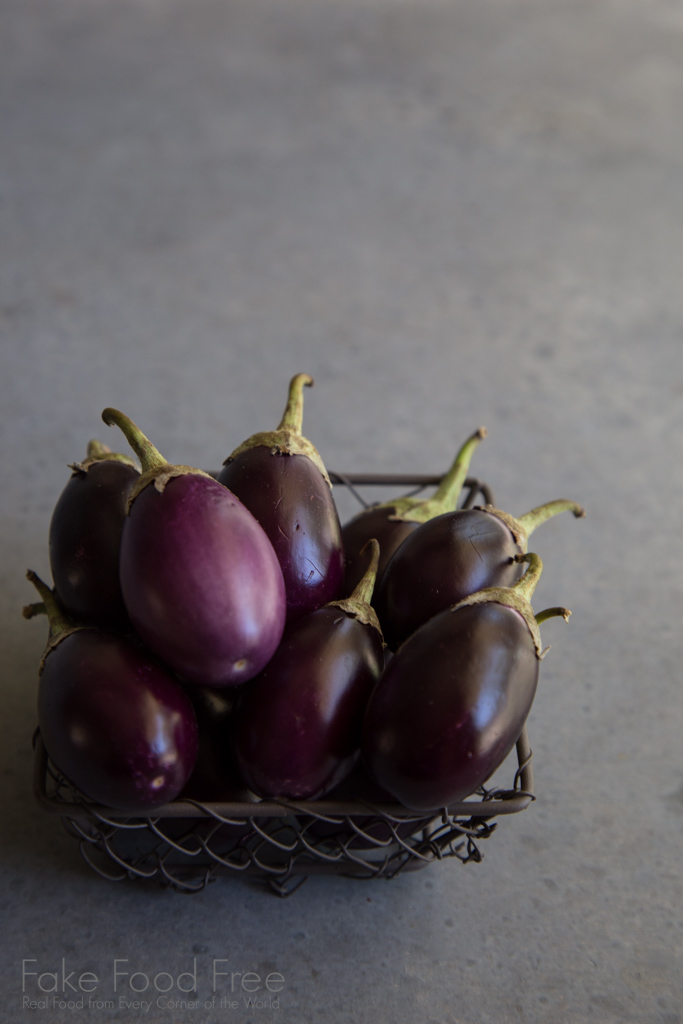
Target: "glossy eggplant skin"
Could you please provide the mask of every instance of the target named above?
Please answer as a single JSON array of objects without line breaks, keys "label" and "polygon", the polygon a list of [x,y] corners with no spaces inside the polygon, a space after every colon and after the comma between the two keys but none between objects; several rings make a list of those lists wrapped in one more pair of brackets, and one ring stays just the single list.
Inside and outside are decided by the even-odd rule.
[{"label": "glossy eggplant skin", "polygon": [[380,581],[391,557],[405,539],[419,527],[419,522],[396,518],[392,507],[379,506],[368,508],[346,523],[342,529],[342,536],[345,564],[344,595],[350,595],[362,577],[369,561],[369,554],[364,549],[370,539],[374,537],[378,540],[380,547],[380,555],[375,592],[377,593]]},{"label": "glossy eggplant skin", "polygon": [[121,584],[126,605],[133,627],[150,649],[183,678],[202,685],[215,686],[238,685],[255,675],[270,660],[282,635],[285,619],[285,595],[282,574],[272,545],[252,515],[226,488],[209,477],[190,473],[170,478],[161,494],[151,483],[135,497],[123,530],[120,560]]},{"label": "glossy eggplant skin", "polygon": [[109,807],[146,814],[177,796],[189,778],[197,756],[198,732],[193,707],[177,679],[136,641],[95,627],[70,632],[47,654],[39,683],[38,718],[42,738],[49,756],[64,775],[88,797]]},{"label": "glossy eggplant skin", "polygon": [[414,633],[389,663],[369,702],[363,726],[362,758],[372,777],[406,807],[418,811],[433,811],[464,799],[482,785],[503,761],[520,736],[536,691],[539,664],[533,639],[524,618],[514,609],[493,601],[442,612]]},{"label": "glossy eggplant skin", "polygon": [[379,676],[382,663],[382,646],[379,632],[334,606],[326,606],[298,620],[288,627],[278,651],[263,672],[239,691],[232,711],[233,743],[238,767],[248,787],[262,797],[279,797],[298,800],[321,797],[354,768],[359,752],[361,725],[368,698]]},{"label": "glossy eggplant skin", "polygon": [[124,628],[128,621],[119,580],[119,552],[128,496],[140,473],[133,467],[119,461],[105,459],[91,464],[86,470],[76,468],[61,494],[53,511],[49,531],[49,559],[54,583],[62,605],[78,622]]},{"label": "glossy eggplant skin", "polygon": [[274,453],[264,446],[259,445],[241,453],[223,467],[217,478],[249,509],[266,533],[277,555],[283,574],[287,599],[287,622],[291,621],[336,599],[341,595],[344,573],[341,528],[331,489],[315,464],[306,455]]},{"label": "glossy eggplant skin", "polygon": [[440,612],[456,604],[464,598],[484,588],[510,586],[520,577],[522,570],[514,560],[521,550],[507,525],[499,518],[480,508],[446,513],[426,522],[406,538],[389,562],[377,588],[373,604],[378,614],[386,642],[391,649],[395,649],[423,624]]}]

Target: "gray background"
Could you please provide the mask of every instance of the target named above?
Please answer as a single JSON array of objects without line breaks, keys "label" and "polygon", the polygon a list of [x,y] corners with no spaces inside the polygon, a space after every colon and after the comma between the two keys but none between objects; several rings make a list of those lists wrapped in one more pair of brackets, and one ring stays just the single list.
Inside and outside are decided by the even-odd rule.
[{"label": "gray background", "polygon": [[[281,971],[287,980],[278,1011],[105,1013],[101,1019],[318,1022],[597,1024],[626,1021],[678,1024],[683,1020],[683,925],[681,853],[683,822],[681,508],[683,369],[683,7],[671,0],[231,0],[0,0],[0,330],[2,334],[2,704],[0,746],[2,773],[0,1014],[5,1020],[97,1021],[94,1012],[21,1010],[20,961],[108,973],[116,956],[151,974],[227,957],[233,970]],[[574,617],[543,627],[550,652],[529,724],[539,799],[528,811],[500,823],[480,865],[447,862],[387,884],[313,878],[289,900],[227,880],[194,897],[102,882],[82,866],[75,843],[31,801],[31,741],[44,624],[23,622],[27,566],[47,575],[46,537],[51,508],[91,435],[112,442],[98,416],[106,404],[128,411],[171,460],[213,468],[246,436],[278,422],[290,376],[304,369],[317,379],[306,399],[305,429],[333,470],[440,472],[465,436],[482,423],[490,432],[474,463],[502,506],[516,515],[547,499],[567,495],[587,506],[584,522],[564,515],[544,526],[535,543],[547,566],[534,605],[568,604]]]}]

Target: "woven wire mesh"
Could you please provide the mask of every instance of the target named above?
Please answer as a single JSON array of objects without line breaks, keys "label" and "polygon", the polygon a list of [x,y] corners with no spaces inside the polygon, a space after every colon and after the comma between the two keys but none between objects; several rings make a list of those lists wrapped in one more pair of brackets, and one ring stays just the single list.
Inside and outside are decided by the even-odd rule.
[{"label": "woven wire mesh", "polygon": [[[98,875],[113,881],[132,879],[164,885],[186,893],[198,892],[220,875],[260,878],[282,897],[291,894],[309,875],[325,873],[364,879],[390,878],[450,857],[465,863],[482,861],[480,842],[492,834],[497,826],[490,818],[523,810],[533,798],[530,750],[524,730],[517,744],[518,766],[510,789],[480,789],[465,803],[443,809],[435,816],[413,813],[400,805],[379,806],[363,800],[291,802],[275,799],[252,804],[246,812],[243,803],[231,804],[184,799],[159,810],[155,817],[126,817],[121,812],[97,806],[74,787],[50,761],[37,733],[34,787],[38,802],[48,811],[59,813],[69,834],[74,837],[86,862]],[[413,494],[438,482],[438,477],[389,477],[330,474],[334,482],[344,484],[364,506],[358,486],[390,484],[408,487]],[[476,479],[467,479],[461,508],[471,507],[479,492],[487,503],[494,503],[489,488]]]}]

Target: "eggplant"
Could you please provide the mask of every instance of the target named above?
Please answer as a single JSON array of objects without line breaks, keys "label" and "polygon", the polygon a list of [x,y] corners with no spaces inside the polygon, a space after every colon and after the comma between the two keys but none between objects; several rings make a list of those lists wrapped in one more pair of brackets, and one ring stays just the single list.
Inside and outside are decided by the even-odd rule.
[{"label": "eggplant", "polygon": [[120,551],[120,578],[125,605],[135,630],[151,650],[185,680],[209,686],[239,685],[258,673],[271,658],[283,633],[286,607],[284,583],[280,566],[269,539],[249,511],[229,490],[203,471],[189,467],[169,465],[129,417],[110,407],[102,413],[105,423],[119,426],[140,459],[143,471],[130,496]]},{"label": "eggplant", "polygon": [[181,795],[181,799],[189,798],[201,802],[211,801],[246,802],[253,798],[245,788],[239,776],[232,753],[230,738],[230,716],[236,688],[214,688],[195,686],[188,693],[196,715],[199,732],[199,747],[195,766],[191,776]]},{"label": "eggplant", "polygon": [[530,563],[525,575],[510,588],[488,588],[471,595],[421,626],[402,646],[387,667],[370,700],[363,724],[362,757],[373,779],[408,808],[420,812],[434,811],[462,800],[483,785],[505,759],[519,737],[535,696],[542,652],[538,623],[554,615],[570,616],[567,609],[551,608],[535,617],[529,601],[542,571],[542,560],[534,553],[517,557]]},{"label": "eggplant", "polygon": [[560,512],[571,511],[577,519],[586,515],[584,509],[574,502],[560,499],[535,508],[518,519],[490,505],[445,513],[423,524],[410,535],[392,557],[378,586],[374,602],[387,644],[393,651],[426,621],[471,594],[491,586],[510,587],[519,577],[520,571],[516,556],[526,553],[529,535],[542,523]]},{"label": "eggplant", "polygon": [[282,419],[276,431],[255,434],[238,447],[225,461],[217,479],[232,491],[251,512],[269,537],[282,568],[287,600],[287,622],[291,621],[339,597],[343,586],[343,554],[340,522],[332,494],[329,477],[317,449],[302,434],[303,404],[303,386],[313,386],[313,378],[303,373],[294,376],[290,382],[288,402]]},{"label": "eggplant", "polygon": [[87,797],[106,806],[145,815],[176,797],[188,781],[197,757],[198,729],[192,705],[178,680],[135,639],[99,627],[74,625],[59,606],[58,597],[31,571],[27,575],[42,596],[42,604],[28,606],[23,613],[28,619],[37,611],[46,610],[50,623],[50,637],[41,661],[38,700],[38,720],[42,739],[50,759],[71,783]]},{"label": "eggplant", "polygon": [[449,470],[444,476],[434,494],[428,499],[409,496],[395,499],[366,508],[343,526],[342,534],[345,562],[345,576],[344,593],[350,594],[361,578],[368,562],[361,554],[370,538],[376,538],[380,546],[380,558],[375,589],[375,596],[389,560],[405,539],[423,523],[455,508],[459,495],[464,484],[472,457],[477,446],[487,435],[487,429],[481,426],[462,446]]},{"label": "eggplant", "polygon": [[82,462],[71,464],[72,474],[54,508],[49,529],[49,560],[54,583],[62,605],[78,622],[123,628],[128,624],[128,618],[119,583],[119,551],[128,495],[139,476],[139,469],[128,456],[113,452],[105,446],[94,440],[88,444],[87,456]]},{"label": "eggplant", "polygon": [[277,653],[266,668],[238,692],[232,714],[233,745],[239,770],[249,788],[262,797],[302,800],[321,797],[351,772],[358,758],[361,724],[367,700],[380,674],[383,661],[381,632],[374,612],[369,603],[378,562],[378,547],[375,540],[371,564],[351,598],[328,604],[289,624]]}]

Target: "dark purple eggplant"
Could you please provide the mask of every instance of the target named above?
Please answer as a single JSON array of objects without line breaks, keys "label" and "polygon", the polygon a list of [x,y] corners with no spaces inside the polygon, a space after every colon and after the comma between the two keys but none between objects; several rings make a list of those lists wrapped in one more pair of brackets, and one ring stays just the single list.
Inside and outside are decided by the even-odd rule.
[{"label": "dark purple eggplant", "polygon": [[226,460],[217,478],[238,497],[260,523],[272,543],[282,568],[287,598],[287,622],[291,621],[339,597],[343,586],[343,556],[340,524],[327,472],[317,449],[302,434],[303,386],[313,386],[313,379],[306,374],[298,374],[291,380],[287,407],[276,431],[255,434],[241,445]]},{"label": "dark purple eggplant", "polygon": [[407,537],[421,525],[434,517],[454,509],[465,481],[473,454],[480,441],[487,436],[486,428],[480,427],[465,443],[459,451],[451,467],[442,479],[435,493],[428,499],[411,496],[394,499],[365,509],[343,526],[342,534],[345,562],[345,576],[344,593],[351,593],[361,578],[367,566],[367,554],[364,558],[361,553],[370,538],[376,538],[380,546],[380,559],[375,590],[376,596],[388,561]]},{"label": "dark purple eggplant", "polygon": [[535,553],[517,557],[530,563],[527,573],[511,588],[485,588],[431,619],[406,641],[388,665],[369,702],[363,726],[362,756],[371,776],[405,806],[416,811],[432,811],[460,801],[478,789],[502,763],[520,735],[535,695],[542,652],[538,623],[557,613],[568,619],[568,610],[555,608],[534,616],[529,601],[542,570],[542,561]]},{"label": "dark purple eggplant", "polygon": [[146,815],[179,794],[192,772],[197,753],[197,725],[192,705],[177,679],[135,639],[93,626],[74,626],[60,608],[56,595],[31,571],[27,574],[42,596],[42,606],[28,606],[24,613],[27,618],[43,607],[50,619],[50,637],[41,662],[38,698],[38,719],[43,744],[56,767],[87,797],[106,806]]},{"label": "dark purple eggplant", "polygon": [[201,470],[168,464],[128,417],[113,409],[104,409],[103,421],[120,427],[140,459],[143,472],[131,494],[121,542],[120,574],[123,597],[133,626],[148,647],[184,679],[208,686],[238,685],[257,674],[271,658],[283,633],[286,609],[284,585],[281,569],[269,539],[249,511],[229,490]]},{"label": "dark purple eggplant", "polygon": [[519,578],[520,570],[515,556],[526,553],[529,535],[542,523],[560,512],[571,511],[577,518],[585,516],[584,508],[571,501],[560,499],[534,509],[517,519],[491,506],[448,512],[423,524],[410,535],[392,557],[378,586],[374,602],[387,644],[393,650],[425,622],[469,595],[485,588],[510,586]]},{"label": "dark purple eggplant", "polygon": [[242,783],[235,763],[230,740],[230,716],[236,690],[232,688],[215,689],[207,687],[193,686],[188,694],[196,715],[199,732],[199,749],[194,770],[181,795],[181,799],[188,798],[202,802],[211,801],[245,802],[250,800],[250,795]]},{"label": "dark purple eggplant", "polygon": [[119,582],[119,551],[128,495],[139,476],[139,470],[128,456],[114,453],[96,441],[90,441],[86,459],[71,466],[72,475],[58,499],[52,515],[49,531],[49,559],[55,587],[64,607],[78,622],[124,628],[128,620]]},{"label": "dark purple eggplant", "polygon": [[232,713],[233,741],[238,767],[249,788],[262,797],[277,797],[298,800],[321,797],[351,771],[358,758],[361,724],[367,700],[381,672],[383,660],[381,634],[374,611],[369,604],[377,566],[378,548],[375,540],[371,565],[351,598],[328,604],[289,625],[279,648],[269,665],[238,693]]}]

